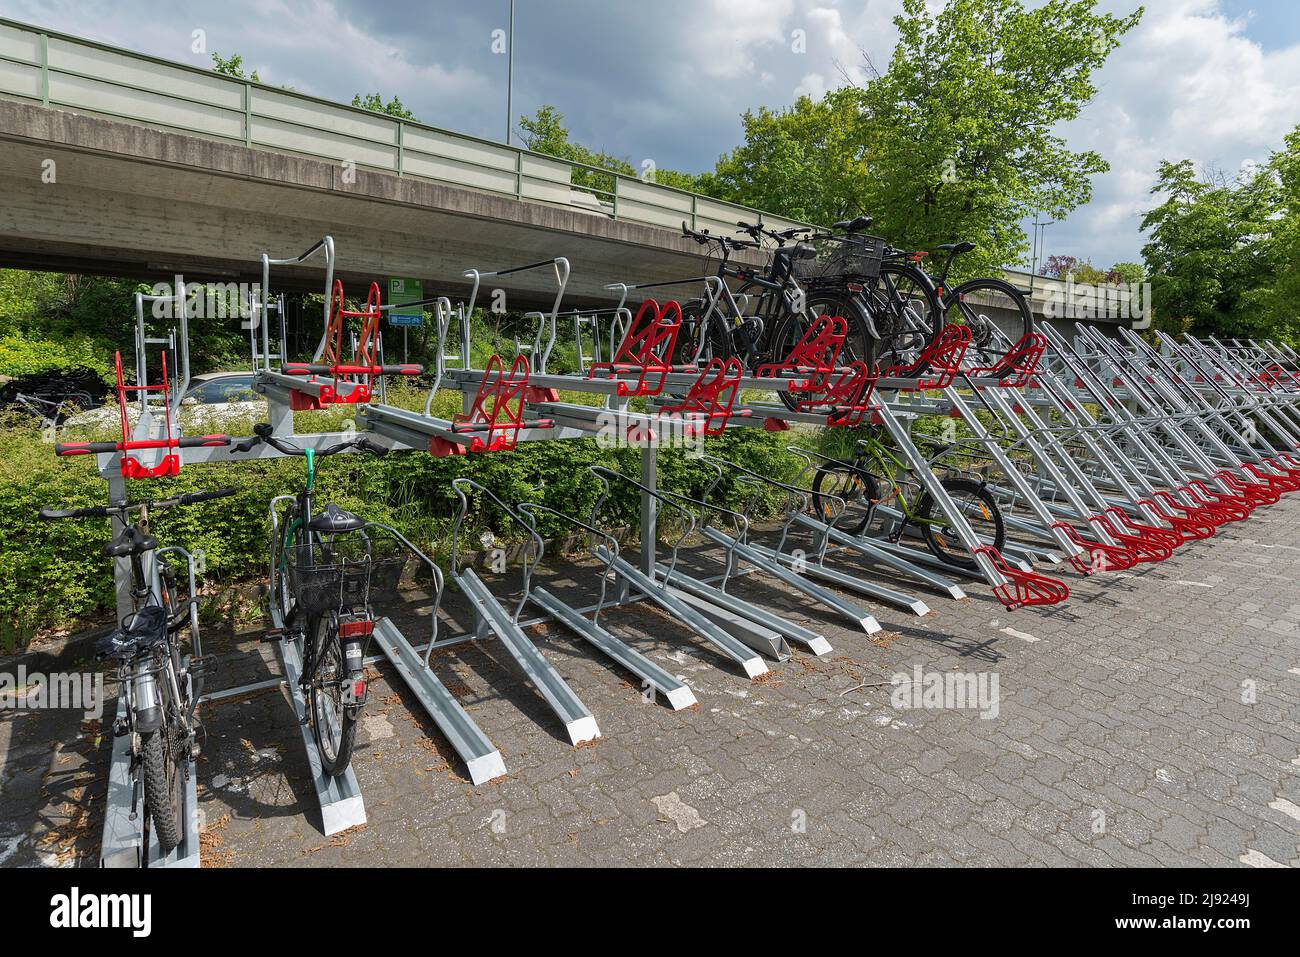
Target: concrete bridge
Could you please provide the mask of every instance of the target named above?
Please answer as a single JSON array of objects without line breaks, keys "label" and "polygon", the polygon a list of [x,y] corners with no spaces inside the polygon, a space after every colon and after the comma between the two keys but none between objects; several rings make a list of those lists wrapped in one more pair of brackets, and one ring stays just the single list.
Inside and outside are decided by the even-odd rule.
[{"label": "concrete bridge", "polygon": [[[293,257],[328,232],[340,248],[340,276],[351,285],[396,276],[424,279],[426,293],[457,295],[467,291],[461,275],[469,266],[489,270],[565,255],[574,267],[566,301],[585,305],[611,302],[605,282],[650,282],[701,275],[705,266],[698,245],[680,236],[680,223],[733,236],[737,219],[785,228],[795,223],[748,208],[521,149],[0,19],[0,265],[160,279],[183,273],[190,281],[257,282],[259,256]],[[549,270],[510,276],[511,306],[549,306],[554,293]],[[1031,295],[1033,310],[1046,322],[1056,281],[1008,270],[1008,279]],[[276,288],[318,289],[318,267],[277,270]],[[767,257],[753,254],[737,260],[763,266]],[[1012,304],[985,303],[996,317]]]},{"label": "concrete bridge", "polygon": [[[648,282],[701,274],[700,247],[680,237],[680,223],[732,236],[738,219],[784,228],[792,222],[737,205],[520,149],[0,19],[0,265],[169,279],[177,271],[194,281],[258,281],[255,263],[262,252],[292,257],[329,232],[338,243],[342,279],[368,280],[401,275],[426,280],[426,291],[459,293],[465,268],[495,269],[565,255],[574,267],[568,299],[578,303],[608,302],[607,281]],[[545,271],[512,276],[512,305],[535,305],[547,300]],[[306,270],[299,279],[315,289],[319,272]]]}]

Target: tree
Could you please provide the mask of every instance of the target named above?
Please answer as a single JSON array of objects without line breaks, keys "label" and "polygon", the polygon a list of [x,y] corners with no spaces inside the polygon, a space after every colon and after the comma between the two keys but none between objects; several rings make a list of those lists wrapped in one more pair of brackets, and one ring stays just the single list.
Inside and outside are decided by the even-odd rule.
[{"label": "tree", "polygon": [[802,221],[827,224],[856,215],[870,208],[870,171],[866,161],[867,141],[865,124],[861,123],[859,90],[842,90],[829,93],[821,101],[802,96],[789,110],[773,111],[766,109],[744,113],[745,143],[720,159],[714,172],[701,178],[701,190],[717,197]]},{"label": "tree", "polygon": [[381,93],[372,93],[364,95],[355,94],[350,105],[399,118],[418,122],[418,118],[404,106],[398,97],[394,95],[386,104]]},{"label": "tree", "polygon": [[257,71],[255,69],[250,75],[246,75],[243,68],[243,57],[237,53],[225,59],[219,53],[215,51],[211,54],[214,72],[242,80],[250,80],[254,82],[261,82]]},{"label": "tree", "polygon": [[1142,16],[1142,8],[1124,17],[1094,13],[1094,0],[1053,0],[1027,11],[1020,0],[951,0],[933,17],[924,0],[904,0],[903,13],[894,19],[901,36],[886,72],[862,89],[863,120],[869,125],[869,208],[884,235],[905,248],[929,249],[957,238],[976,240],[980,247],[962,266],[987,270],[1022,260],[1029,246],[1019,222],[1038,209],[1058,220],[1091,198],[1091,177],[1110,168],[1096,151],[1073,152],[1054,130],[1075,117],[1096,92],[1091,77]]},{"label": "tree", "polygon": [[1152,195],[1163,195],[1166,199],[1144,215],[1141,226],[1150,238],[1142,250],[1152,286],[1153,306],[1158,318],[1187,328],[1195,334],[1243,336],[1273,333],[1280,322],[1293,327],[1295,319],[1279,312],[1288,305],[1273,298],[1272,291],[1287,272],[1278,261],[1277,238],[1279,208],[1279,170],[1286,166],[1285,156],[1275,156],[1271,163],[1254,174],[1230,180],[1217,173],[1199,177],[1191,161],[1161,162]]},{"label": "tree", "polygon": [[1052,278],[1063,279],[1074,270],[1079,261],[1076,257],[1069,255],[1058,255],[1047,256],[1041,269],[1041,274]]}]

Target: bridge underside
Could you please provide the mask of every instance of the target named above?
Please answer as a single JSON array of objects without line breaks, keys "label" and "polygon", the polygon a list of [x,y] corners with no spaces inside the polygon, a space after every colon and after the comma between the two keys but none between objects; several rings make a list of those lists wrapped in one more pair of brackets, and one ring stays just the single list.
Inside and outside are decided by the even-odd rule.
[{"label": "bridge underside", "polygon": [[[274,257],[293,257],[327,233],[334,236],[339,252],[339,276],[353,293],[359,284],[399,275],[424,280],[426,294],[462,295],[468,288],[461,274],[470,266],[487,271],[564,255],[574,268],[566,302],[585,305],[611,303],[605,282],[648,282],[701,275],[705,264],[696,245],[666,229],[612,220],[601,214],[551,206],[395,175],[148,128],[97,116],[52,110],[11,101],[0,101],[0,266],[165,279],[180,271],[188,281],[259,282],[259,256],[264,250]],[[513,275],[491,285],[506,289],[510,309],[551,305],[554,281],[547,269]],[[319,259],[308,268],[281,267],[272,276],[276,289],[321,289]],[[669,296],[699,290],[697,284],[665,290]]]}]

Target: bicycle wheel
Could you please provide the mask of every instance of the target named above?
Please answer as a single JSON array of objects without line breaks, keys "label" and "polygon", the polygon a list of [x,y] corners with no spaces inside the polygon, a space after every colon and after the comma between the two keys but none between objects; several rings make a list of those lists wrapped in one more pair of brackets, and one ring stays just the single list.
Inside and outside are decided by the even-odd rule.
[{"label": "bicycle wheel", "polygon": [[[1004,280],[988,278],[971,280],[949,291],[944,298],[945,320],[948,324],[969,326],[971,333],[971,344],[969,349],[979,356],[979,365],[991,367],[1007,352],[1007,343],[999,336],[999,332],[1013,345],[1032,332],[1034,322],[1031,308],[1020,290]],[[1003,378],[1013,370],[1007,369],[998,378]]]},{"label": "bicycle wheel", "polygon": [[730,331],[716,310],[709,318],[706,330],[704,320],[705,306],[697,300],[683,305],[681,324],[671,360],[674,366],[687,366],[698,363],[701,367],[715,357],[726,361],[733,353]]},{"label": "bicycle wheel", "polygon": [[278,537],[271,556],[272,562],[270,582],[269,602],[281,617],[281,622],[286,624],[294,607],[296,549],[292,548],[289,536],[296,517],[292,508],[284,516],[278,531]]},{"label": "bicycle wheel", "polygon": [[309,626],[308,633],[314,650],[311,675],[308,687],[308,706],[314,735],[325,775],[335,776],[345,772],[350,763],[356,732],[356,707],[342,704],[342,687],[345,676],[342,645],[338,635],[337,614],[330,612],[315,617]]},{"label": "bicycle wheel", "polygon": [[[874,503],[880,499],[878,479],[860,468],[829,464],[818,468],[813,481],[813,505],[817,518],[851,535],[860,535],[869,524]],[[843,515],[837,515],[840,506],[835,497],[844,501]]]},{"label": "bicycle wheel", "polygon": [[[908,264],[888,262],[882,265],[879,277],[864,287],[863,296],[881,340],[879,359],[882,369],[897,365],[908,365],[915,361],[922,350],[936,338],[944,325],[944,313],[932,284],[923,272]],[[918,375],[926,370],[922,368],[917,370]]]},{"label": "bicycle wheel", "polygon": [[169,853],[180,844],[181,835],[184,776],[182,770],[181,744],[172,725],[173,710],[168,699],[170,693],[160,687],[164,703],[164,720],[160,727],[152,731],[140,733],[140,742],[142,765],[141,771],[145,803],[153,832],[157,837],[163,856]]},{"label": "bicycle wheel", "polygon": [[[1005,526],[1002,514],[993,496],[982,483],[962,478],[945,478],[940,484],[962,513],[981,543],[1001,550],[1005,542]],[[977,568],[974,558],[966,549],[931,495],[927,491],[920,501],[917,511],[920,522],[922,538],[929,549],[937,558],[952,566],[967,569]]]},{"label": "bicycle wheel", "polygon": [[825,315],[844,317],[847,324],[846,335],[839,359],[839,365],[845,365],[860,360],[870,367],[877,361],[880,342],[871,334],[872,318],[858,296],[850,290],[823,289],[810,292],[806,300],[806,308],[810,317]]}]

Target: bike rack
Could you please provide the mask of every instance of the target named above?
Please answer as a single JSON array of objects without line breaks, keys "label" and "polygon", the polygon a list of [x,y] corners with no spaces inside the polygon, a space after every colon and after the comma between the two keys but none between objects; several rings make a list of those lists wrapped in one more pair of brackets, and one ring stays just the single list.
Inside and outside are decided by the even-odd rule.
[{"label": "bike rack", "polygon": [[[452,480],[452,485],[462,505],[453,528],[451,576],[470,602],[476,617],[475,637],[483,638],[491,630],[518,664],[530,682],[560,719],[572,744],[577,745],[600,736],[595,718],[558,673],[523,632],[519,624],[519,615],[530,597],[532,571],[544,550],[544,542],[529,521],[521,516],[480,483],[463,477]],[[458,555],[460,531],[470,507],[465,489],[471,489],[487,497],[507,516],[528,534],[531,548],[534,544],[537,551],[531,562],[525,553],[523,580],[523,594],[513,613],[507,611],[470,566],[461,568]]]}]

